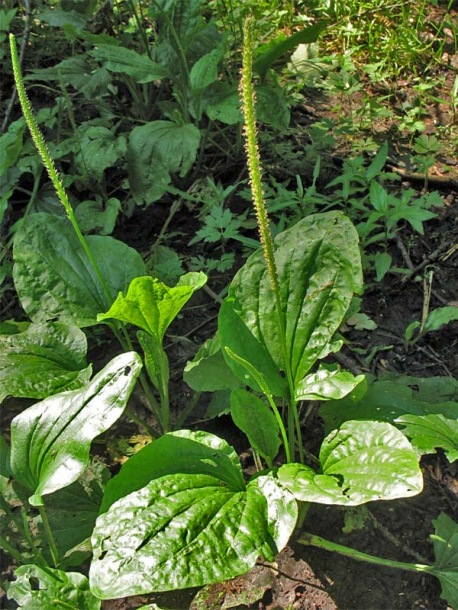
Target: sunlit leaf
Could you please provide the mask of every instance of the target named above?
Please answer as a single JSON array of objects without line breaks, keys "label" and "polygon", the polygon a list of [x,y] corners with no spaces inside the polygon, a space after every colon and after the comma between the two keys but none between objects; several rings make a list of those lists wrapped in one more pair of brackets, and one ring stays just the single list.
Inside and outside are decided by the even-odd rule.
[{"label": "sunlit leaf", "polygon": [[28,408],[13,419],[11,426],[11,469],[16,479],[34,494],[29,500],[32,505],[41,505],[43,501],[41,496],[63,488],[75,481],[88,465],[90,444],[94,438],[109,428],[122,415],[142,365],[140,357],[134,351],[115,357],[85,388],[55,395]]},{"label": "sunlit leaf", "polygon": [[385,500],[412,496],[422,492],[423,480],[416,453],[404,435],[390,424],[378,422],[346,422],[341,429],[330,434],[324,441],[320,450],[321,472],[316,472],[311,468],[301,464],[288,464],[281,466],[278,472],[278,478],[294,495],[299,501],[352,506],[376,500]]}]

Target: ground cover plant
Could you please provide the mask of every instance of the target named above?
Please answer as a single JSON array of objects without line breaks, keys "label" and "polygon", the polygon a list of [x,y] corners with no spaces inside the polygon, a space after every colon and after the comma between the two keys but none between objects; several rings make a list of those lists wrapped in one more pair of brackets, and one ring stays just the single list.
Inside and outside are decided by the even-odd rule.
[{"label": "ground cover plant", "polygon": [[[14,288],[27,319],[3,321],[1,339],[0,398],[11,396],[41,400],[14,416],[2,442],[2,508],[7,524],[0,543],[17,565],[7,591],[9,602],[24,607],[100,608],[116,599],[134,596],[133,607],[160,607],[142,595],[201,586],[190,607],[207,607],[217,585],[247,573],[264,561],[274,562],[288,542],[333,551],[355,559],[438,577],[442,598],[457,608],[456,522],[441,509],[434,520],[434,559],[425,559],[413,550],[415,562],[391,560],[351,548],[307,531],[329,506],[346,507],[346,530],[359,531],[363,520],[384,531],[371,512],[372,502],[417,496],[424,486],[418,457],[439,451],[451,463],[457,458],[457,422],[456,382],[451,378],[382,380],[349,369],[338,353],[344,343],[342,328],[357,318],[364,329],[372,321],[359,312],[363,282],[360,241],[365,269],[376,281],[419,272],[395,266],[392,247],[407,222],[418,235],[425,235],[425,223],[438,217],[438,195],[394,192],[383,169],[389,156],[384,143],[369,162],[358,151],[320,193],[323,156],[314,156],[312,182],[305,190],[299,177],[295,194],[272,177],[272,191],[264,198],[258,144],[272,143],[272,132],[257,132],[256,111],[280,92],[272,66],[300,44],[314,44],[325,22],[282,36],[253,59],[252,20],[240,19],[231,23],[243,26],[243,66],[240,91],[248,174],[255,219],[244,211],[239,221],[226,202],[236,190],[207,182],[217,198],[202,215],[206,226],[198,239],[227,247],[231,238],[246,249],[239,269],[219,295],[207,288],[219,304],[216,330],[185,366],[184,379],[194,393],[175,414],[171,365],[165,344],[167,328],[180,316],[186,317],[185,304],[206,285],[207,277],[198,269],[185,273],[182,260],[174,258],[176,281],[167,283],[151,273],[137,250],[106,234],[106,225],[81,229],[85,219],[99,218],[94,201],[81,216],[66,192],[79,178],[63,184],[26,97],[14,36],[10,36],[13,71],[24,116],[7,134],[4,212],[11,213],[10,200],[23,175],[14,165],[35,169],[33,192],[38,193],[42,162],[56,192],[56,208],[30,209],[14,229]],[[162,155],[174,162],[188,147],[181,128],[194,133],[201,115],[195,109],[203,98],[188,88],[192,72],[210,71],[214,83],[223,54],[187,55],[178,26],[193,17],[198,32],[210,36],[200,3],[152,3],[148,21],[133,10],[144,43],[139,57],[104,49],[105,70],[132,77],[133,62],[139,67],[138,84],[159,86],[161,59],[181,56],[181,76],[170,78],[165,119],[143,116],[144,125],[129,124],[130,168],[144,150],[147,167]],[[203,393],[213,393],[213,413],[229,412],[251,449],[254,468],[244,472],[236,450],[220,436],[196,426],[182,429]],[[137,424],[147,444],[137,446],[114,477],[89,449],[125,414]],[[129,209],[173,193],[179,202],[168,214],[158,238],[164,239],[178,210],[199,202],[199,189],[185,189],[186,170],[159,163],[164,190],[135,201],[135,191],[142,178],[129,173]],[[425,279],[422,317],[403,327],[402,343],[409,351],[456,318],[454,305],[430,310],[432,287]],[[104,345],[109,332],[119,345],[94,376],[87,359],[87,343]],[[428,182],[434,141],[416,141],[423,181]],[[316,436],[313,452],[305,442],[314,412],[324,420],[325,434]],[[266,592],[248,585],[246,597],[235,597],[234,605],[257,603]],[[21,163],[26,122],[40,157],[36,165],[31,147]],[[102,134],[93,132],[86,141],[78,138],[80,153],[102,154],[90,143]],[[141,389],[142,408],[135,410],[130,402],[137,379]],[[154,23],[159,31],[150,55],[146,25]],[[199,151],[195,148],[188,169],[199,172]],[[144,183],[138,192],[157,187],[159,173]],[[96,46],[96,56],[106,42],[83,35]],[[256,223],[260,237],[242,234]],[[269,93],[253,83],[252,68]],[[229,83],[232,108],[238,82]],[[127,80],[125,87],[134,100],[136,87]],[[387,346],[375,346],[366,362]],[[134,136],[148,124],[148,136]],[[108,192],[100,193],[104,213]],[[113,138],[109,127],[101,139]],[[15,14],[4,15],[7,27]],[[120,135],[117,152],[125,146]],[[352,512],[370,502],[369,509]]]}]

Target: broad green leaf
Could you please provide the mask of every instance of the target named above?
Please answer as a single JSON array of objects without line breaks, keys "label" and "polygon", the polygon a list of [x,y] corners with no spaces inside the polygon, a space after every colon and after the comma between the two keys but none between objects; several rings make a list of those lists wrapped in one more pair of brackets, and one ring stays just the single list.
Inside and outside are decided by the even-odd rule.
[{"label": "broad green leaf", "polygon": [[246,435],[252,448],[256,450],[266,461],[270,468],[278,452],[281,442],[279,436],[279,425],[272,410],[268,405],[253,394],[243,389],[234,389],[231,394],[231,416],[238,428],[242,430]]},{"label": "broad green leaf", "polygon": [[69,610],[99,610],[102,602],[94,596],[89,589],[89,583],[87,577],[79,573],[65,572],[61,570],[40,567],[36,565],[24,565],[15,570],[16,580],[11,583],[8,589],[8,598],[16,601],[20,608],[27,610],[54,610],[58,608],[65,608]]},{"label": "broad green leaf", "polygon": [[285,464],[278,471],[278,478],[293,494],[298,501],[353,506],[376,500],[385,500],[412,496],[422,492],[423,480],[416,453],[404,435],[390,424],[378,422],[346,422],[342,427],[325,438],[320,451],[321,472],[317,473],[309,467],[301,464]]},{"label": "broad green leaf", "polygon": [[223,82],[217,81],[209,88],[204,97],[205,107],[205,111],[210,119],[214,121],[217,120],[223,123],[231,125],[241,122],[243,118],[240,107],[240,100],[237,86]]},{"label": "broad green leaf", "polygon": [[[218,329],[223,355],[227,363],[241,382],[257,391],[264,391],[259,385],[255,376],[244,366],[243,361],[254,367],[264,380],[271,393],[276,396],[287,397],[288,393],[287,381],[281,375],[279,369],[266,348],[256,337],[235,309],[233,303],[230,299],[226,299],[221,306],[218,321]],[[232,358],[228,353],[234,353],[239,359]]]},{"label": "broad green leaf", "polygon": [[255,89],[256,99],[256,112],[257,118],[260,122],[273,127],[281,131],[286,129],[289,125],[290,121],[290,110],[283,90],[279,87],[258,85]]},{"label": "broad green leaf", "polygon": [[8,168],[14,166],[19,156],[23,146],[23,135],[26,128],[25,119],[21,118],[11,123],[7,132],[0,136],[0,176],[4,176]]},{"label": "broad green leaf", "polygon": [[123,73],[129,75],[136,81],[140,83],[146,83],[165,78],[170,76],[169,71],[159,64],[153,61],[147,55],[142,55],[131,49],[101,44],[90,53],[95,59],[101,62],[109,70],[116,73]]},{"label": "broad green leaf", "polygon": [[147,273],[141,255],[125,244],[108,236],[91,236],[85,237],[110,291],[110,300],[106,295],[100,282],[70,224],[65,218],[40,213],[24,217],[15,235],[14,248],[14,263],[13,275],[17,292],[22,306],[33,322],[39,323],[54,319],[81,327],[97,324],[97,314],[107,310],[120,291],[126,290],[133,278]]},{"label": "broad green leaf", "polygon": [[441,414],[450,419],[458,419],[458,381],[450,377],[417,378],[397,375],[375,380],[368,384],[367,392],[363,395],[357,390],[341,400],[330,401],[320,407],[320,415],[324,419],[326,433],[337,428],[344,422],[350,420],[376,420],[394,423],[397,418],[407,414],[428,415],[435,413]]},{"label": "broad green leaf", "polygon": [[458,319],[458,307],[449,306],[445,307],[439,308],[433,310],[428,314],[422,333],[423,334],[427,332],[435,331],[439,329],[450,322]]},{"label": "broad green leaf", "polygon": [[327,21],[321,21],[282,40],[265,52],[258,56],[254,63],[253,68],[259,75],[262,81],[266,78],[267,72],[272,66],[274,62],[284,54],[292,51],[300,44],[311,43],[316,41],[321,33],[327,26]]},{"label": "broad green leaf", "polygon": [[122,467],[118,475],[112,478],[107,484],[100,513],[104,512],[117,500],[147,485],[152,479],[156,479],[172,474],[207,474],[211,476],[218,477],[231,488],[243,491],[245,484],[237,453],[225,441],[214,435],[202,431],[192,432],[187,429],[166,434],[148,445],[132,456]]},{"label": "broad green leaf", "polygon": [[88,467],[74,483],[47,496],[45,500],[45,509],[55,540],[59,556],[61,560],[59,566],[63,568],[81,565],[86,558],[90,555],[91,549],[81,550],[82,543],[91,536],[99,511],[103,495],[104,486],[110,477],[109,469],[99,461],[92,460]]},{"label": "broad green leaf", "polygon": [[131,283],[125,296],[120,293],[115,301],[106,313],[98,315],[98,322],[112,318],[135,325],[161,341],[168,327],[195,291],[203,286],[207,278],[203,272],[191,272],[182,276],[175,287],[169,287],[155,278],[148,276],[135,278]]},{"label": "broad green leaf", "polygon": [[193,124],[181,124],[167,120],[158,120],[134,128],[130,134],[127,153],[127,160],[129,179],[135,201],[140,204],[144,203],[150,203],[163,194],[170,181],[170,174],[178,173],[180,177],[184,177],[191,168],[196,158],[201,136],[199,129]]},{"label": "broad green leaf", "polygon": [[125,155],[127,148],[127,144],[126,139],[123,135],[116,137],[112,130],[102,126],[84,126],[78,130],[78,136],[80,145],[75,154],[75,173],[80,173],[83,177],[88,171],[92,178],[98,180],[102,179],[104,170],[110,167],[121,164],[121,158]]},{"label": "broad green leaf", "polygon": [[218,66],[223,56],[222,49],[214,49],[214,50],[200,58],[193,66],[189,74],[191,89],[202,89],[207,87],[217,80],[218,76]]},{"label": "broad green leaf", "polygon": [[62,391],[75,389],[80,387],[89,381],[92,369],[86,362],[87,341],[84,333],[75,326],[70,326],[60,323],[49,323],[45,324],[31,324],[25,332],[9,335],[0,335],[0,403],[8,396],[31,398],[44,398]]},{"label": "broad green leaf", "polygon": [[43,505],[41,496],[66,487],[76,480],[88,465],[90,444],[93,439],[106,430],[122,415],[142,365],[140,357],[134,351],[117,356],[84,388],[55,395],[27,409],[14,418],[11,425],[11,469],[16,479],[34,493],[29,500],[32,505]]},{"label": "broad green leaf", "polygon": [[445,452],[449,461],[452,462],[458,459],[458,420],[447,419],[442,415],[436,414],[422,416],[418,415],[405,415],[396,419],[395,423],[403,426],[403,433],[407,435],[411,441],[412,445],[423,454],[428,453],[436,453],[436,448],[442,448]]},{"label": "broad green leaf", "polygon": [[245,572],[252,568],[260,556],[271,562],[286,544],[294,528],[297,517],[297,505],[292,496],[271,474],[260,476],[241,489],[228,484],[215,469],[214,474],[171,474],[153,480],[141,489],[117,501],[109,510],[98,518],[92,538],[94,556],[90,571],[91,590],[102,599],[199,586],[222,581]]},{"label": "broad green leaf", "polygon": [[81,230],[85,233],[89,233],[95,231],[101,235],[109,235],[113,232],[117,218],[121,210],[121,202],[116,198],[109,198],[105,203],[100,200],[85,200],[78,205],[75,211],[75,215]]},{"label": "broad green leaf", "polygon": [[364,375],[353,376],[350,372],[341,370],[339,366],[333,365],[320,365],[316,372],[309,374],[296,385],[296,390],[295,399],[299,401],[302,400],[338,400],[353,391],[355,387],[365,379]]},{"label": "broad green leaf", "polygon": [[[339,211],[308,216],[275,238],[275,257],[279,281],[281,308],[285,315],[286,354],[291,366],[294,385],[302,380],[316,361],[330,352],[333,335],[341,323],[354,293],[360,291],[362,282],[361,267],[357,233],[351,222]],[[263,348],[267,350],[279,369],[285,371],[284,353],[279,330],[279,323],[269,275],[267,271],[262,252],[259,250],[249,257],[231,283],[228,297],[234,301],[233,309]],[[237,345],[230,348],[238,355]],[[227,339],[220,334],[223,346]],[[251,358],[246,358],[249,362],[257,362]]]},{"label": "broad green leaf", "polygon": [[458,524],[445,514],[440,512],[439,517],[433,521],[435,528],[435,534],[430,536],[433,541],[435,557],[434,573],[441,583],[442,591],[441,597],[447,601],[452,608],[458,608]]},{"label": "broad green leaf", "polygon": [[197,391],[204,391],[213,392],[222,390],[235,388],[240,386],[240,381],[226,362],[222,353],[218,333],[216,336],[206,341],[198,351],[192,361],[188,361],[184,370],[183,378],[190,387]]},{"label": "broad green leaf", "polygon": [[374,256],[373,255],[374,264],[376,272],[376,281],[380,282],[389,270],[391,266],[392,262],[392,257],[389,253],[385,252],[376,252]]}]

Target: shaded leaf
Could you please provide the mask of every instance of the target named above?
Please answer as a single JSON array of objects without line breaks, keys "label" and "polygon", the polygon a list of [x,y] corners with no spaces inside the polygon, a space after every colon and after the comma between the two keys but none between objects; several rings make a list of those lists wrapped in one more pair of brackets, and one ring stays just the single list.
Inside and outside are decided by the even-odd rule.
[{"label": "shaded leaf", "polygon": [[108,482],[106,488],[101,509],[101,513],[106,511],[116,500],[142,488],[153,479],[157,479],[170,474],[206,474],[219,478],[233,489],[243,490],[245,484],[238,457],[235,451],[223,440],[214,435],[202,431],[192,432],[187,429],[166,434],[148,445],[131,457],[122,467],[119,473]]},{"label": "shaded leaf", "polygon": [[133,278],[147,273],[140,254],[125,244],[108,236],[87,236],[86,240],[108,286],[111,296],[109,300],[76,235],[66,218],[40,213],[24,217],[15,235],[14,248],[14,263],[13,275],[17,292],[22,306],[33,322],[43,322],[54,319],[81,327],[97,324],[96,315],[107,309],[120,291],[126,290]]},{"label": "shaded leaf", "polygon": [[88,580],[85,576],[79,573],[72,573],[50,568],[42,568],[36,565],[24,565],[15,570],[16,580],[11,583],[8,589],[8,598],[14,600],[19,604],[19,608],[24,608],[28,610],[50,610],[59,607],[71,610],[99,610],[102,602],[90,592]]},{"label": "shaded leaf", "polygon": [[324,419],[326,433],[338,427],[344,422],[350,420],[374,420],[394,423],[396,419],[407,414],[424,415],[439,413],[450,419],[458,419],[458,381],[450,377],[442,377],[420,378],[396,375],[373,381],[369,383],[365,394],[361,394],[357,389],[345,398],[335,401],[330,401],[320,407],[320,414]]},{"label": "shaded leaf", "polygon": [[445,514],[440,512],[439,517],[433,521],[435,528],[435,534],[430,536],[433,541],[435,557],[434,572],[435,576],[440,580],[442,591],[441,597],[447,601],[452,608],[458,608],[458,524]]},{"label": "shaded leaf", "polygon": [[142,365],[140,357],[134,351],[115,357],[85,388],[55,395],[27,409],[14,418],[11,425],[11,469],[16,479],[34,493],[29,500],[32,505],[43,505],[41,496],[66,487],[77,479],[89,463],[89,449],[92,440],[111,426],[122,414]]},{"label": "shaded leaf", "polygon": [[191,361],[188,361],[184,370],[183,378],[190,387],[197,391],[206,391],[213,392],[238,387],[241,383],[238,378],[226,362],[222,353],[218,334],[204,343]]},{"label": "shaded leaf", "polygon": [[142,83],[146,83],[165,78],[170,76],[168,70],[145,55],[141,55],[135,51],[126,47],[101,44],[91,52],[92,57],[99,61],[109,70],[113,72],[126,74],[130,76],[137,82]]},{"label": "shaded leaf", "polygon": [[92,367],[87,365],[86,360],[87,342],[84,333],[75,326],[70,326],[60,323],[49,323],[47,324],[32,324],[25,331],[10,335],[0,335],[0,403],[7,396],[31,398],[43,398],[62,391],[76,389],[88,382],[91,375]]},{"label": "shaded leaf", "polygon": [[412,496],[420,493],[423,487],[423,480],[416,453],[404,435],[390,424],[377,422],[346,422],[341,428],[325,438],[320,450],[321,473],[317,473],[309,467],[301,464],[288,464],[281,466],[278,472],[278,478],[294,495],[296,499],[300,501],[353,506],[376,500],[385,500]]},{"label": "shaded leaf", "polygon": [[327,26],[327,21],[321,21],[282,40],[265,52],[258,56],[253,65],[254,70],[258,73],[262,80],[264,80],[270,67],[272,67],[273,63],[284,54],[292,51],[300,44],[311,43],[316,41],[321,33]]},{"label": "shaded leaf", "polygon": [[395,423],[402,425],[404,434],[408,436],[413,446],[419,450],[421,454],[430,453],[435,453],[437,448],[442,448],[445,452],[450,463],[458,459],[458,420],[446,419],[443,415],[435,414],[422,416],[418,415],[405,415],[396,419]]},{"label": "shaded leaf", "polygon": [[242,430],[246,435],[252,448],[258,452],[267,462],[270,467],[272,463],[278,452],[281,442],[279,436],[279,425],[271,408],[253,394],[242,389],[234,389],[231,394],[231,416],[238,428]]}]

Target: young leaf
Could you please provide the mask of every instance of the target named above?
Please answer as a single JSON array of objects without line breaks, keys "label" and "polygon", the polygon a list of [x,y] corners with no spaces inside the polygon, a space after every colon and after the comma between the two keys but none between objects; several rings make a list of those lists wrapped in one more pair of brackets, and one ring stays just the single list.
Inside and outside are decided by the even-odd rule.
[{"label": "young leaf", "polygon": [[441,583],[442,591],[441,597],[447,601],[453,609],[458,607],[458,524],[442,512],[437,519],[432,521],[435,527],[435,534],[430,536],[434,543],[435,562],[434,566],[435,568],[434,573]]},{"label": "young leaf", "polygon": [[83,327],[96,324],[96,317],[98,313],[107,309],[120,291],[126,290],[131,280],[135,277],[146,274],[146,268],[140,254],[125,244],[110,237],[102,236],[87,236],[86,240],[98,264],[110,291],[112,300],[108,300],[101,284],[69,222],[64,218],[42,213],[25,216],[15,235],[13,277],[19,298],[24,309],[33,322],[45,322],[53,319]]},{"label": "young leaf", "polygon": [[340,367],[333,365],[321,365],[316,372],[308,375],[296,385],[296,389],[295,400],[337,400],[342,398],[354,390],[355,387],[365,379],[364,375],[353,376],[350,372],[340,370]]},{"label": "young leaf", "polygon": [[234,389],[231,394],[231,416],[238,428],[246,434],[252,448],[256,450],[267,462],[270,467],[277,454],[281,443],[279,436],[279,425],[271,408],[253,394],[243,389]]},{"label": "young leaf", "polygon": [[27,610],[49,610],[57,608],[66,608],[70,610],[99,610],[102,602],[90,592],[87,577],[79,573],[66,572],[48,567],[44,568],[34,565],[24,565],[15,570],[16,580],[11,583],[8,589],[8,598],[14,600],[19,604],[19,608],[23,608]]},{"label": "young leaf", "polygon": [[272,475],[259,476],[242,490],[227,483],[215,469],[214,474],[170,474],[152,481],[141,489],[117,501],[108,512],[99,516],[92,538],[94,557],[90,571],[91,590],[102,599],[199,586],[232,578],[251,569],[259,556],[271,561],[286,544],[294,528],[297,517],[297,505],[289,492],[280,486]]},{"label": "young leaf", "polygon": [[429,453],[436,453],[436,448],[441,448],[446,452],[448,460],[452,462],[458,459],[458,420],[447,419],[442,415],[435,414],[421,416],[419,415],[405,415],[396,419],[394,422],[403,426],[403,431],[410,439],[413,446],[419,450],[422,454]]},{"label": "young leaf", "polygon": [[[278,275],[282,310],[285,312],[286,354],[290,361],[294,383],[301,381],[316,361],[328,353],[332,337],[342,321],[354,292],[361,291],[362,279],[358,236],[351,222],[339,211],[308,216],[289,229],[277,236],[275,257]],[[285,370],[284,351],[281,339],[275,302],[270,280],[261,251],[257,251],[249,257],[230,285],[229,296],[234,302],[233,308],[258,342],[270,355],[280,370]],[[230,345],[231,349],[239,355],[238,347]],[[222,345],[228,339],[221,334]]]},{"label": "young leaf", "polygon": [[168,327],[195,291],[204,285],[207,279],[204,273],[191,272],[182,276],[175,287],[169,287],[158,280],[149,276],[136,278],[131,282],[126,295],[120,294],[106,313],[98,315],[97,320],[101,321],[112,318],[135,325],[161,342]]},{"label": "young leaf", "polygon": [[92,369],[86,362],[87,341],[84,333],[76,327],[56,322],[45,324],[31,324],[25,332],[9,335],[0,335],[0,403],[7,396],[34,398],[44,398],[62,391],[75,389],[80,387],[89,381]]},{"label": "young leaf", "polygon": [[286,488],[290,490],[298,501],[353,506],[376,500],[385,500],[412,496],[421,492],[423,485],[422,475],[415,452],[405,436],[390,424],[377,422],[346,422],[339,431],[333,432],[324,440],[320,452],[321,473],[315,473],[310,467],[299,464],[285,464],[278,471],[278,478]]},{"label": "young leaf", "polygon": [[427,332],[435,331],[439,329],[450,322],[458,319],[458,307],[450,306],[439,308],[433,310],[428,314],[422,333],[423,334]]},{"label": "young leaf", "polygon": [[88,465],[90,443],[97,436],[106,430],[122,415],[142,365],[140,357],[134,351],[117,356],[84,388],[56,395],[32,406],[14,418],[11,425],[11,469],[16,479],[34,493],[29,500],[32,505],[37,506],[44,504],[41,496],[63,488],[75,481]]}]

